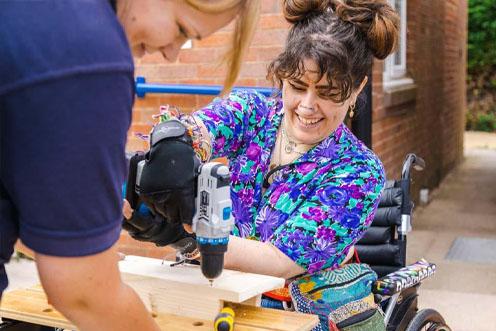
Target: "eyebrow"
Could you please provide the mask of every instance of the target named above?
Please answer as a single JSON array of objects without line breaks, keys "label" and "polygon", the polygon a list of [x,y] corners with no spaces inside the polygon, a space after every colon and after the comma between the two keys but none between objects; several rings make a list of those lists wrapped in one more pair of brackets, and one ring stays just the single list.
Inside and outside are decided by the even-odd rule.
[{"label": "eyebrow", "polygon": [[302,85],[308,87],[309,85],[299,79],[294,79],[289,81],[293,81],[291,82],[296,83],[300,85]]},{"label": "eyebrow", "polygon": [[[304,82],[299,79],[293,79],[292,82],[296,83],[303,86],[307,87],[309,86],[308,84]],[[328,85],[316,85],[315,88],[318,89],[328,89],[331,87]]]}]

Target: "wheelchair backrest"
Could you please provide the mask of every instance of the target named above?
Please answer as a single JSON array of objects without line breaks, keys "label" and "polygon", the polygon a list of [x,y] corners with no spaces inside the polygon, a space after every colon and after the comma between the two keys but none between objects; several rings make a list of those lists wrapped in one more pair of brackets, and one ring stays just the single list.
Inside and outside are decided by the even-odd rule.
[{"label": "wheelchair backrest", "polygon": [[402,221],[402,210],[411,209],[413,204],[409,199],[409,194],[405,194],[402,188],[401,181],[396,181],[392,180],[387,182],[381,195],[378,208],[371,226],[367,231],[362,239],[359,240],[355,247],[361,262],[369,264],[378,275],[380,277],[404,267],[406,262],[406,236],[398,236],[397,230]]}]

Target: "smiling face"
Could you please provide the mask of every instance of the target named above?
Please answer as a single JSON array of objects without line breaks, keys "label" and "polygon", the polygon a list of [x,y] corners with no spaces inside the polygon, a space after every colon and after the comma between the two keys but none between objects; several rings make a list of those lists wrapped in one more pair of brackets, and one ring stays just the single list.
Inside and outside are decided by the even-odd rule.
[{"label": "smiling face", "polygon": [[303,61],[305,72],[303,76],[298,79],[283,81],[282,97],[285,115],[284,114],[285,128],[288,133],[297,143],[309,144],[315,144],[326,138],[342,123],[345,118],[350,105],[355,104],[358,95],[365,85],[367,80],[366,76],[358,89],[354,91],[348,99],[341,103],[337,103],[325,96],[325,92],[329,90],[328,82],[325,76],[318,81],[319,77],[319,73],[318,68],[314,61],[310,60]]},{"label": "smiling face", "polygon": [[134,56],[140,57],[147,53],[160,52],[167,61],[171,62],[175,61],[182,46],[189,39],[200,39],[205,38],[226,25],[235,18],[240,8],[235,8],[219,13],[204,13],[190,6],[183,0],[118,0],[117,5],[117,11],[119,19],[124,28]]}]

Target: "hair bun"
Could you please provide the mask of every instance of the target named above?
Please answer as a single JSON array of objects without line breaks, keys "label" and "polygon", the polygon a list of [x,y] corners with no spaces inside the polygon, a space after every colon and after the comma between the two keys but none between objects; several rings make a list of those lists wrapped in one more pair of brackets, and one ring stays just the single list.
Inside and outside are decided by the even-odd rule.
[{"label": "hair bun", "polygon": [[283,13],[287,21],[293,24],[306,19],[310,16],[322,13],[328,8],[330,4],[330,0],[283,0]]},{"label": "hair bun", "polygon": [[400,20],[398,14],[389,4],[386,0],[331,0],[331,7],[339,18],[345,21],[349,22],[358,26],[367,37],[369,47],[372,51],[375,57],[379,59],[384,59],[396,49],[398,43],[399,35]]}]

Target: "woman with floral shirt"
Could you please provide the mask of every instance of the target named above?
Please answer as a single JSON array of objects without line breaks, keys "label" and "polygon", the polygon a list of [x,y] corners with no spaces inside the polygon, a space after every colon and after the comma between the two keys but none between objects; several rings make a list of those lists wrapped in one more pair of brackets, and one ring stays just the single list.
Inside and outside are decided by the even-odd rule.
[{"label": "woman with floral shirt", "polygon": [[345,262],[348,254],[371,224],[385,180],[384,169],[378,157],[353,135],[343,122],[347,115],[352,116],[357,98],[364,86],[374,57],[384,59],[393,51],[398,37],[398,17],[386,1],[306,1],[288,0],[284,2],[284,16],[292,25],[284,50],[269,66],[269,75],[282,89],[282,98],[266,98],[255,92],[245,91],[234,92],[224,98],[218,98],[204,108],[195,112],[188,122],[194,125],[199,133],[195,138],[202,141],[197,146],[205,159],[227,157],[231,173],[231,195],[236,226],[231,237],[225,259],[226,268],[290,278],[303,273],[311,273],[327,268],[334,268]]}]

